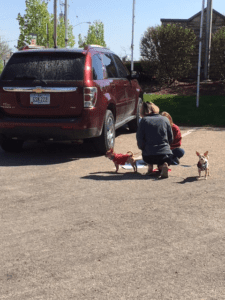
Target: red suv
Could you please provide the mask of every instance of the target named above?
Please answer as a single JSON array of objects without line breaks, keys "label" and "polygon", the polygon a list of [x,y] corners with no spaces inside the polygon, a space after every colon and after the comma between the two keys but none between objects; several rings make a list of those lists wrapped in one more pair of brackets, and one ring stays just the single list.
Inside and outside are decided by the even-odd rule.
[{"label": "red suv", "polygon": [[134,74],[130,74],[117,55],[108,49],[94,45],[90,45],[82,49],[51,49],[19,51],[13,54],[3,71],[0,80],[0,144],[3,150],[11,152],[21,150],[25,140],[83,140],[92,137],[99,152],[104,153],[115,144],[115,130],[127,123],[131,131],[136,131],[139,123],[139,108],[142,101],[142,91]]}]

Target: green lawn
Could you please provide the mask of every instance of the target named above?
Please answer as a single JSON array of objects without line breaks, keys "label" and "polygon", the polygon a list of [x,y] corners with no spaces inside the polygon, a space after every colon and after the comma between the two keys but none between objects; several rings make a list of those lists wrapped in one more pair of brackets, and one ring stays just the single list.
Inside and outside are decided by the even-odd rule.
[{"label": "green lawn", "polygon": [[216,126],[220,127],[225,126],[225,96],[199,96],[199,108],[196,107],[196,96],[180,96],[168,95],[144,94],[144,101],[149,101],[153,102],[160,108],[160,112],[166,111],[172,116],[174,123],[178,125],[195,126]]}]

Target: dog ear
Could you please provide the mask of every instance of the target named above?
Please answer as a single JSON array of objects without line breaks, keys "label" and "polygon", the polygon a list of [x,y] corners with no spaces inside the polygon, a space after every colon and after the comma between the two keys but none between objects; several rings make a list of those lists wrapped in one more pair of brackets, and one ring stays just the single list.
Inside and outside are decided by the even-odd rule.
[{"label": "dog ear", "polygon": [[208,152],[207,150],[204,154],[204,156],[208,156]]},{"label": "dog ear", "polygon": [[108,154],[112,154],[114,152],[113,149],[114,148],[110,148],[106,153]]},{"label": "dog ear", "polygon": [[200,156],[200,153],[196,151],[196,155],[199,156]]}]

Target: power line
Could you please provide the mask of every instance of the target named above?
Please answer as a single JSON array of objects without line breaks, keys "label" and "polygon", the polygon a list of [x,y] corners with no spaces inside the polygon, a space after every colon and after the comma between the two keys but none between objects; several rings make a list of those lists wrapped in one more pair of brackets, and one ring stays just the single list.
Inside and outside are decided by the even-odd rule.
[{"label": "power line", "polygon": [[16,40],[6,41],[0,42],[1,43],[7,43],[15,41],[17,41],[17,38]]}]

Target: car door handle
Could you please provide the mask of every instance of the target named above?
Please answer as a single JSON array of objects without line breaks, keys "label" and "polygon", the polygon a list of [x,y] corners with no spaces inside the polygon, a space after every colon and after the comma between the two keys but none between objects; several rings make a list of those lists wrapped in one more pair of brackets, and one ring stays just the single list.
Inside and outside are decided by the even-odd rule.
[{"label": "car door handle", "polygon": [[112,87],[115,88],[115,84],[111,84]]},{"label": "car door handle", "polygon": [[125,87],[129,86],[127,85],[129,84],[124,84]]}]

